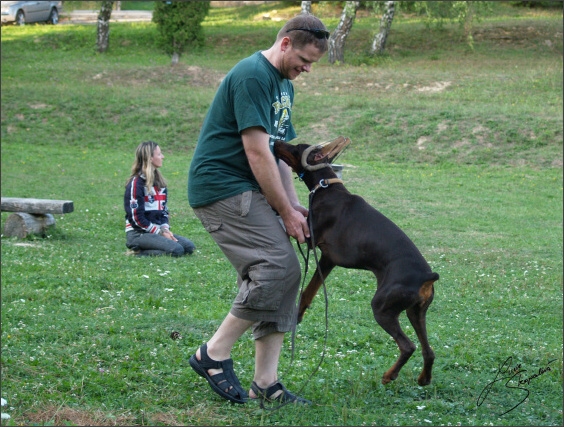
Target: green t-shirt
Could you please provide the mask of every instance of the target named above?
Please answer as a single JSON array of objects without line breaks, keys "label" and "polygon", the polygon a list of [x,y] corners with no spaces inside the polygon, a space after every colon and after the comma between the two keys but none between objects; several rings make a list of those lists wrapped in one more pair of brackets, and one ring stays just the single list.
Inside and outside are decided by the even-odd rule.
[{"label": "green t-shirt", "polygon": [[262,127],[270,136],[271,151],[276,139],[289,141],[295,138],[296,134],[291,122],[291,112],[294,95],[293,86],[290,80],[283,78],[279,72],[259,51],[238,63],[227,75],[220,85],[204,121],[190,167],[188,178],[188,196],[190,207],[200,207],[251,190],[258,190],[260,187],[253,174],[244,151],[241,135],[242,130],[252,127]]}]

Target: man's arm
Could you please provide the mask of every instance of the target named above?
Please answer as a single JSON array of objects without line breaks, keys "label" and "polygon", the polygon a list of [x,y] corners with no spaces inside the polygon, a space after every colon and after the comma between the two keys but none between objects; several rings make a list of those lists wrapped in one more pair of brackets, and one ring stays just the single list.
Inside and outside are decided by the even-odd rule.
[{"label": "man's arm", "polygon": [[[284,182],[275,159],[269,148],[269,136],[261,127],[251,127],[241,132],[244,147],[251,169],[261,188],[264,195],[269,203],[280,215],[285,225],[287,234],[297,239],[299,243],[305,242],[305,238],[309,237],[309,229],[303,212],[297,210],[298,203],[296,194],[290,179],[290,175],[287,169],[282,173],[286,182]],[[291,191],[287,190],[289,180]]]},{"label": "man's arm", "polygon": [[293,183],[292,172],[291,168],[285,163],[282,161],[278,161],[278,167],[283,185],[288,196],[290,203],[294,208],[296,210],[300,212],[307,217],[309,213],[307,209],[300,204],[295,188]]}]

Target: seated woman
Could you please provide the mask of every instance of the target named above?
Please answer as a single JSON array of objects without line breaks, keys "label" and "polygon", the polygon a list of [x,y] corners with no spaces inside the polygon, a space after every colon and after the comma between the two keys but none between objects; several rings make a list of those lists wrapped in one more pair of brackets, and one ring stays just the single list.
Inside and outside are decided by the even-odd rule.
[{"label": "seated woman", "polygon": [[136,155],[131,174],[126,184],[124,199],[124,206],[126,214],[126,246],[137,256],[171,255],[177,257],[187,254],[191,254],[195,248],[193,242],[186,238],[171,232],[169,222],[169,215],[167,205],[167,194],[166,181],[158,169],[162,166],[164,157],[158,144],[152,141],[140,143],[136,150]]}]

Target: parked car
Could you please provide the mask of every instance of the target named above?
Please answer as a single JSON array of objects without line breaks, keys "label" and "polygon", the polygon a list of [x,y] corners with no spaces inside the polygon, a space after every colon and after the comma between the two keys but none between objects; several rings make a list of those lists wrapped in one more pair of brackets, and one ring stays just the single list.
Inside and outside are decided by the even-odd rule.
[{"label": "parked car", "polygon": [[1,1],[1,18],[2,24],[9,23],[15,23],[18,25],[25,25],[26,23],[41,22],[47,22],[51,24],[58,24],[59,18],[62,8],[62,1]]}]

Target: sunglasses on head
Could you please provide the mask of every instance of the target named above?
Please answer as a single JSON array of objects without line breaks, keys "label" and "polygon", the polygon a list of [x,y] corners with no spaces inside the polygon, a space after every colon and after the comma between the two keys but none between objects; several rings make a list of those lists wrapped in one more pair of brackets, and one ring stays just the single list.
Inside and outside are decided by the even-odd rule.
[{"label": "sunglasses on head", "polygon": [[328,39],[330,35],[329,31],[321,29],[314,29],[298,28],[294,28],[296,29],[291,29],[286,31],[287,33],[289,32],[298,30],[312,33],[315,37],[319,39],[324,39],[322,38]]}]

